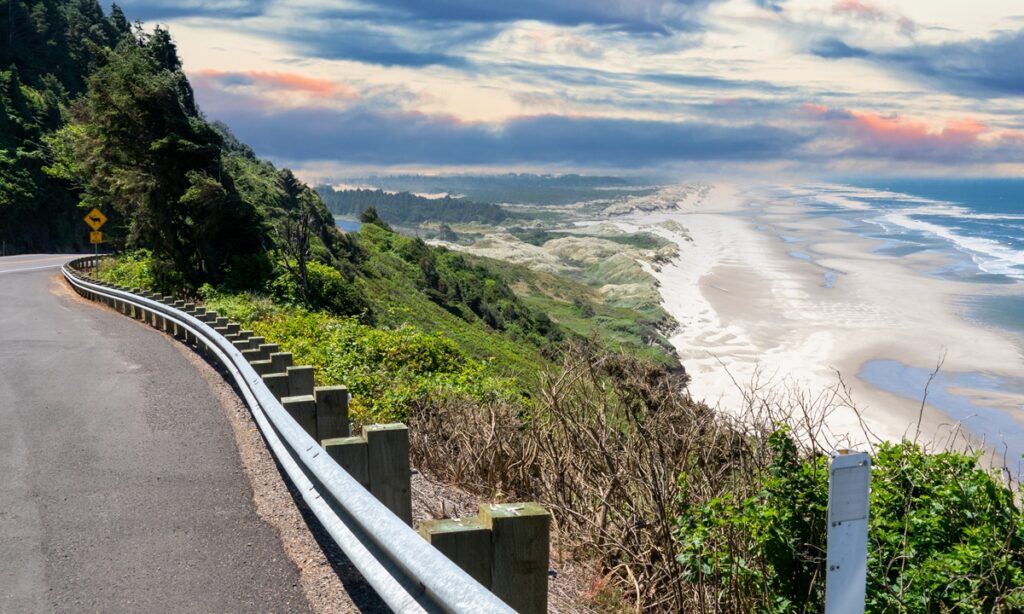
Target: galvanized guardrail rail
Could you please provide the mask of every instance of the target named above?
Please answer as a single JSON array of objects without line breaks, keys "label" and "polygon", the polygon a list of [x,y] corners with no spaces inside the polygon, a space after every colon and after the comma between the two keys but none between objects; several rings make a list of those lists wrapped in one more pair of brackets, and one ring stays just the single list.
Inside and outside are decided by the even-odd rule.
[{"label": "galvanized guardrail rail", "polygon": [[512,609],[414,531],[336,463],[284,408],[237,347],[188,309],[171,306],[160,300],[144,297],[112,285],[87,279],[80,272],[95,267],[103,256],[74,259],[61,269],[65,279],[80,295],[118,307],[131,306],[149,320],[172,324],[182,337],[222,365],[235,382],[272,452],[309,507],[330,535],[385,603],[396,612],[514,613]]}]

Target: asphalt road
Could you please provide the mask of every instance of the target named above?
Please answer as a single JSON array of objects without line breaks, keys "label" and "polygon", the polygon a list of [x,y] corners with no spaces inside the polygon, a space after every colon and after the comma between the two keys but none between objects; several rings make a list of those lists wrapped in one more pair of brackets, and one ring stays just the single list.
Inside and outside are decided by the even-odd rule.
[{"label": "asphalt road", "polygon": [[230,427],[211,388],[169,338],[123,316],[81,300],[60,281],[58,267],[69,256],[21,256],[0,258],[0,612],[308,612],[294,565],[286,557],[276,533],[257,516]]}]

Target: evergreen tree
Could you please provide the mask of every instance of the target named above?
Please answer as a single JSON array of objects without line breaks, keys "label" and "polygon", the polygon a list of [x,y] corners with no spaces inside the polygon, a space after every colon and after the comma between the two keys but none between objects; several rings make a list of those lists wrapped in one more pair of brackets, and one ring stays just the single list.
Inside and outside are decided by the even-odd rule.
[{"label": "evergreen tree", "polygon": [[108,19],[118,39],[119,40],[132,32],[132,27],[120,6],[114,2],[111,7],[111,12]]},{"label": "evergreen tree", "polygon": [[189,285],[220,280],[228,273],[232,259],[254,256],[263,244],[255,211],[239,197],[229,178],[220,173],[221,136],[199,117],[172,41],[165,30],[159,29],[151,36],[140,33],[122,40],[114,52],[107,52],[104,65],[89,78],[87,94],[71,108],[72,123],[60,131],[54,141],[70,144],[64,151],[74,157],[64,163],[84,188],[86,203],[109,204],[128,222],[123,244],[129,247],[148,247]]}]

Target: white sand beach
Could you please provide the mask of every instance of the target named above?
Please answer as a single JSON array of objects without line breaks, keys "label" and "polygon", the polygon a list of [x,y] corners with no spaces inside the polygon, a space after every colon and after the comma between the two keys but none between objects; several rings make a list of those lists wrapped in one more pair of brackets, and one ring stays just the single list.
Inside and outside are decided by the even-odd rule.
[{"label": "white sand beach", "polygon": [[[679,256],[653,273],[658,278],[665,308],[681,325],[671,339],[692,379],[691,394],[730,412],[742,407],[744,392],[754,380],[767,387],[793,387],[816,393],[837,384],[839,375],[848,386],[867,426],[879,437],[891,440],[914,434],[921,401],[875,389],[857,376],[869,360],[890,360],[914,367],[932,369],[944,355],[943,372],[973,372],[1010,377],[1024,377],[1024,360],[1016,343],[999,332],[971,323],[958,314],[956,298],[978,292],[978,286],[923,275],[943,264],[941,255],[926,252],[900,258],[871,252],[877,242],[843,231],[839,220],[808,216],[799,204],[758,199],[759,215],[755,222],[748,194],[730,186],[716,186],[703,202],[683,204],[678,210],[641,212],[614,219],[625,229],[645,228],[679,244]],[[1018,417],[1023,400],[1018,394],[966,389],[955,392]],[[864,441],[860,421],[853,411],[840,409],[829,415],[828,426],[837,439],[848,433],[853,444]],[[924,412],[921,438],[942,443],[955,420],[929,405]]]}]

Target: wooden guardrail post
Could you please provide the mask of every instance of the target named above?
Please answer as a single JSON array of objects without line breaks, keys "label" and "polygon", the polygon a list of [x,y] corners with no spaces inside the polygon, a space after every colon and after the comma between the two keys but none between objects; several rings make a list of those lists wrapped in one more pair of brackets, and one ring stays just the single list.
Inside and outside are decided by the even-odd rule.
[{"label": "wooden guardrail post", "polygon": [[319,441],[317,434],[316,403],[315,399],[312,395],[300,395],[296,396],[287,396],[280,399],[282,406],[313,439]]},{"label": "wooden guardrail post", "polygon": [[483,521],[490,526],[492,540],[492,592],[518,612],[527,614],[547,612],[550,513],[537,503],[487,505],[481,506],[480,514]]},{"label": "wooden guardrail post", "polygon": [[[260,350],[256,349],[246,348],[241,350],[242,357],[251,364],[254,364],[255,361],[261,361],[261,355]],[[267,363],[270,364],[270,360],[266,360]],[[236,347],[238,347],[238,342],[236,342]]]},{"label": "wooden guardrail post", "polygon": [[281,372],[272,372],[262,376],[265,384],[275,398],[279,401],[286,397],[290,396],[288,374]]},{"label": "wooden guardrail post", "polygon": [[483,586],[490,589],[491,585],[492,557],[491,532],[478,515],[470,518],[430,520],[421,524],[418,531],[425,539]]},{"label": "wooden guardrail post", "polygon": [[275,373],[286,373],[287,368],[293,365],[292,353],[288,352],[274,352],[270,354],[270,358],[273,367],[272,371]]},{"label": "wooden guardrail post", "polygon": [[[185,329],[176,323],[170,325],[173,330],[170,331],[176,339],[184,342],[186,339]],[[185,310],[185,304],[184,300],[175,300],[172,305],[176,309],[183,311]]]},{"label": "wooden guardrail post", "polygon": [[253,335],[252,331],[242,330],[234,334],[230,334],[225,337],[228,341],[232,343],[236,349],[243,351],[249,348],[250,341],[249,340]]},{"label": "wooden guardrail post", "polygon": [[[186,302],[184,308],[185,312],[190,314],[200,320],[205,312],[205,308],[200,307],[196,307],[194,303],[190,303]],[[198,340],[193,334],[186,331],[184,336],[184,340],[187,345],[198,345]]]},{"label": "wooden guardrail post", "polygon": [[390,424],[368,425],[363,428],[363,435],[367,442],[367,450],[370,484],[370,492],[408,525],[412,525],[411,502],[411,470],[409,460],[409,439],[406,425],[398,423]]},{"label": "wooden guardrail post", "polygon": [[290,396],[304,396],[313,394],[314,384],[314,375],[312,366],[288,366],[285,370],[288,376]]},{"label": "wooden guardrail post", "polygon": [[318,440],[348,437],[350,433],[348,410],[349,393],[345,386],[314,387],[314,396],[316,403],[316,415]]},{"label": "wooden guardrail post", "polygon": [[458,520],[435,520],[422,523],[418,530],[430,543],[520,614],[541,614],[547,612],[550,514],[537,503],[482,504],[477,517]]},{"label": "wooden guardrail post", "polygon": [[360,436],[327,439],[322,441],[322,445],[330,457],[338,463],[340,467],[350,474],[358,483],[370,491],[370,477],[367,450],[367,442],[365,438]]},{"label": "wooden guardrail post", "polygon": [[[141,309],[133,304],[129,305],[130,315],[133,319],[142,320]],[[138,295],[141,291],[137,288],[133,288],[129,289],[130,293]]]},{"label": "wooden guardrail post", "polygon": [[407,524],[411,525],[411,470],[409,464],[408,431],[404,424],[365,425],[361,436],[325,439],[320,443],[331,457],[390,510]]}]

